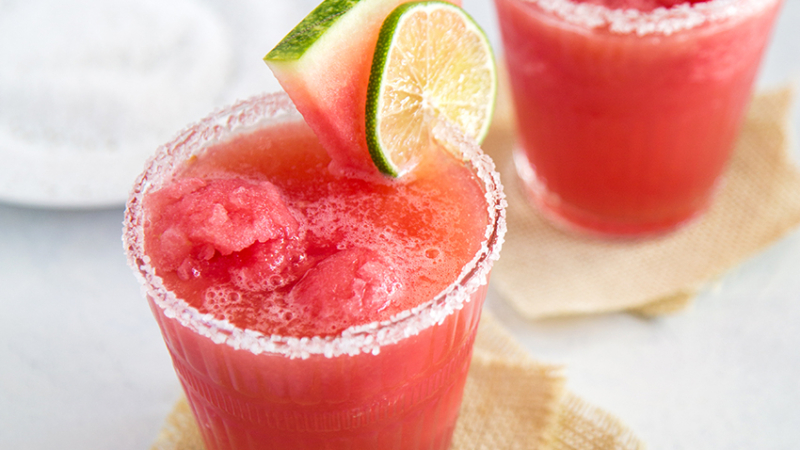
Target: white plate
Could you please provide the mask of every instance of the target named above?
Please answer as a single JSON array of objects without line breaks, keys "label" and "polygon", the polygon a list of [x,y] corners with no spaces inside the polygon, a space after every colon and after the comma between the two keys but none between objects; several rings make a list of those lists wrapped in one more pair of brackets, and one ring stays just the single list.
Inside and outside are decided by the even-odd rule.
[{"label": "white plate", "polygon": [[187,124],[236,99],[280,88],[261,58],[314,6],[306,2],[235,2],[187,0],[42,0],[20,1],[0,2],[0,115],[0,201],[43,207],[86,208],[123,205],[134,180],[157,145],[168,140]]}]

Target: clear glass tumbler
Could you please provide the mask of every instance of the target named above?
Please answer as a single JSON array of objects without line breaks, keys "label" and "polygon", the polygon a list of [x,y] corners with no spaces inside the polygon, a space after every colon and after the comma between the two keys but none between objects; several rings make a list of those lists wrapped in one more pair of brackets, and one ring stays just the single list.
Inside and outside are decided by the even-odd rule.
[{"label": "clear glass tumbler", "polygon": [[136,183],[127,206],[123,239],[129,262],[139,276],[208,450],[319,449],[448,449],[455,425],[491,267],[499,252],[505,230],[504,195],[492,162],[472,143],[445,126],[436,130],[440,138],[470,154],[472,167],[485,188],[489,219],[480,251],[446,290],[416,307],[396,315],[390,321],[351,327],[335,336],[303,338],[266,335],[199,312],[165,288],[144,251],[142,196],[162,186],[184,161],[201,152],[210,143],[258,128],[302,120],[286,95],[273,93],[242,102],[219,112],[186,129],[172,141],[160,148]]},{"label": "clear glass tumbler", "polygon": [[[731,153],[752,92],[753,82],[782,0],[696,0],[681,2],[658,0],[495,0],[518,120],[519,140],[514,156],[516,167],[533,203],[555,223],[592,234],[630,236],[667,232],[699,215],[708,207]],[[628,9],[614,9],[603,5],[627,5]],[[655,5],[680,3],[668,8]]]}]

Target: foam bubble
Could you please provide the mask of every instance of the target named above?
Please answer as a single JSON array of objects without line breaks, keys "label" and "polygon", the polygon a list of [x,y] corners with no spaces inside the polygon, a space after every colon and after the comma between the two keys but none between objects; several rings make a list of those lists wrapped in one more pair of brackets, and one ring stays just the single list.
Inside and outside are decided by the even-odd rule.
[{"label": "foam bubble", "polygon": [[433,260],[437,260],[440,256],[441,254],[441,250],[437,248],[427,248],[424,253],[426,258]]}]

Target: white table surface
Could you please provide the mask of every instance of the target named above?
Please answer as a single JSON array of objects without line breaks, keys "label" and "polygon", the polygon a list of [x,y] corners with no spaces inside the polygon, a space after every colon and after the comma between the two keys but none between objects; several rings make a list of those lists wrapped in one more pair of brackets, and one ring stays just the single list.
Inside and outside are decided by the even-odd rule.
[{"label": "white table surface", "polygon": [[[47,210],[0,203],[0,411],[0,449],[148,450],[180,390],[157,327],[124,258],[120,240],[123,206],[100,210]],[[565,366],[569,389],[622,418],[653,449],[800,449],[800,230],[706,286],[690,309],[666,318],[646,320],[623,314],[532,322],[523,321],[491,291],[487,305],[537,359]],[[800,81],[800,0],[787,0],[762,70],[759,87]],[[493,8],[489,0],[464,0],[465,7],[485,28],[495,44],[498,40]],[[281,37],[299,17],[287,17],[285,29],[271,34]],[[264,91],[275,82],[265,75]],[[795,140],[792,152],[800,160],[800,151]],[[254,86],[243,83],[238,96]],[[794,131],[800,129],[797,113],[793,119]]]}]

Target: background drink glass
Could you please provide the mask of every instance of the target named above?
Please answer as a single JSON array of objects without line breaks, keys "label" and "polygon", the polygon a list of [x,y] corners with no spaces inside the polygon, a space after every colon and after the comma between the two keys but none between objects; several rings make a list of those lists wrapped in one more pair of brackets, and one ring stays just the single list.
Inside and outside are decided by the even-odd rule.
[{"label": "background drink glass", "polygon": [[708,206],[733,147],[752,90],[753,80],[782,0],[712,0],[647,11],[624,10],[566,0],[495,0],[517,115],[519,140],[513,159],[531,199],[548,219],[572,229],[611,235],[638,235],[668,231],[702,213]]},{"label": "background drink glass", "polygon": [[482,248],[447,289],[434,298],[379,324],[351,327],[335,337],[300,338],[263,335],[198,312],[163,286],[144,252],[142,197],[164,185],[187,159],[202,152],[207,145],[239,133],[301,119],[286,95],[272,94],[245,101],[206,118],[160,148],[134,187],[126,213],[124,240],[129,261],[141,278],[151,310],[156,318],[208,450],[223,449],[359,449],[364,448],[447,449],[455,426],[491,265],[497,257],[505,228],[502,188],[489,158],[446,126],[436,132],[477,157],[470,159],[476,174],[485,187],[489,219]]}]

